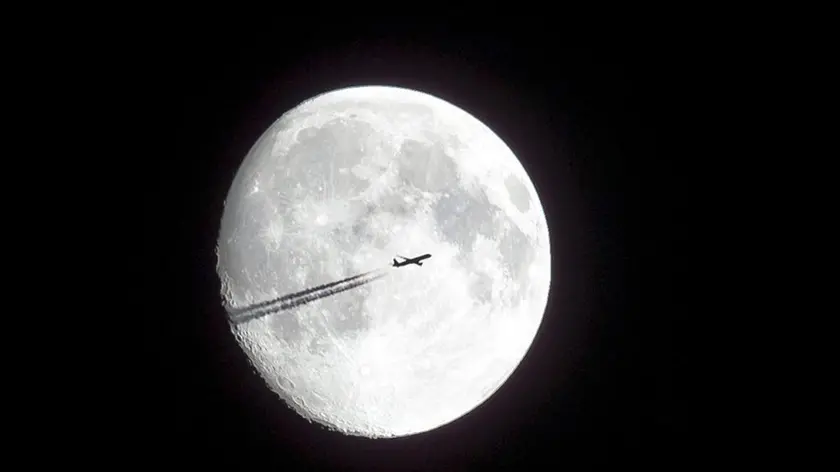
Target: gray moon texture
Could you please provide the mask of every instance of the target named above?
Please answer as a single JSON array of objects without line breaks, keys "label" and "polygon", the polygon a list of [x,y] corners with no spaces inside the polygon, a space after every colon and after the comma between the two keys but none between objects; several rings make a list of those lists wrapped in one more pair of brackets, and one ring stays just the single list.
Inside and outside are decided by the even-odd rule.
[{"label": "gray moon texture", "polygon": [[[291,309],[231,324],[234,336],[270,389],[303,417],[350,435],[370,437],[405,436],[433,430],[470,412],[498,390],[524,358],[540,326],[548,298],[551,262],[547,222],[536,189],[515,154],[491,129],[459,107],[425,93],[393,87],[368,86],[341,89],[313,97],[284,114],[265,131],[245,157],[226,198],[217,247],[217,268],[226,309],[234,310],[377,269],[385,275],[376,281]],[[395,255],[410,257],[432,253],[422,266],[389,267]]]}]

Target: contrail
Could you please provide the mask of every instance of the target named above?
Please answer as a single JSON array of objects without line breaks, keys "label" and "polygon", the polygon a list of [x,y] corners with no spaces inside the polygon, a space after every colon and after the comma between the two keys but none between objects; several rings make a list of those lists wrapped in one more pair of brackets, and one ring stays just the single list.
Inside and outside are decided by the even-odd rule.
[{"label": "contrail", "polygon": [[333,288],[324,292],[314,293],[307,296],[292,300],[280,306],[278,310],[284,310],[292,308],[323,298],[352,289],[379,279],[385,276],[385,274],[381,274],[369,278],[355,281],[347,285]]},{"label": "contrail", "polygon": [[[347,279],[343,281],[327,284],[328,288],[322,291],[306,290],[306,294],[293,299],[289,297],[283,297],[285,302],[279,305],[272,306],[254,310],[247,313],[240,313],[239,316],[231,315],[231,319],[235,324],[239,324],[293,308],[330,296],[361,286],[382,278],[387,274],[381,273],[368,278],[360,278],[377,271],[372,271],[365,274]],[[348,281],[352,282],[345,285],[337,286],[342,283],[346,283]]]},{"label": "contrail", "polygon": [[232,316],[246,313],[278,303],[283,302],[307,295],[311,293],[326,289],[361,278],[373,273],[384,270],[382,269],[378,269],[371,271],[337,281],[313,287],[294,293],[289,294],[273,299],[253,304],[245,307],[237,308],[227,308],[228,314]]}]

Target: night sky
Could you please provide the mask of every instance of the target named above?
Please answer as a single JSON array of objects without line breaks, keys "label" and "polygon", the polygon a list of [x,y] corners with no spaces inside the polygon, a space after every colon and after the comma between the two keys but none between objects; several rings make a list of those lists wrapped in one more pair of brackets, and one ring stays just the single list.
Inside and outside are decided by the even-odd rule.
[{"label": "night sky", "polygon": [[[673,165],[680,158],[671,140],[672,116],[683,100],[669,69],[670,46],[654,40],[558,36],[555,30],[535,23],[509,28],[488,26],[482,31],[388,21],[381,27],[316,28],[309,36],[243,25],[219,31],[208,27],[188,33],[160,32],[141,47],[141,86],[154,91],[145,106],[155,125],[150,137],[158,150],[142,163],[149,171],[144,250],[150,289],[157,294],[144,310],[156,320],[144,338],[143,401],[136,405],[130,430],[139,449],[135,457],[162,466],[258,468],[268,470],[386,470],[390,471],[533,470],[579,465],[642,466],[667,465],[678,440],[672,390],[671,318],[678,316],[673,298],[672,241],[675,213]],[[517,155],[536,186],[549,222],[552,257],[552,284],[543,324],[526,359],[497,393],[471,413],[435,431],[403,439],[373,440],[343,436],[300,418],[265,386],[231,336],[220,300],[214,250],[225,196],[238,166],[260,134],[284,112],[313,95],[351,85],[395,85],[430,93],[461,107],[493,129]]]}]

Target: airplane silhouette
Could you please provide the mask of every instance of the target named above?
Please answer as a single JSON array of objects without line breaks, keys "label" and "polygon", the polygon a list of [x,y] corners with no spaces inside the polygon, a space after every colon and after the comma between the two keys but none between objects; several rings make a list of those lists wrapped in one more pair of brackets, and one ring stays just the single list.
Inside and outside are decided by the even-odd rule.
[{"label": "airplane silhouette", "polygon": [[425,254],[414,258],[407,258],[402,256],[396,255],[404,260],[399,262],[395,259],[393,259],[393,267],[400,267],[411,264],[415,264],[419,266],[423,266],[421,261],[429,258],[432,256],[429,254]]}]

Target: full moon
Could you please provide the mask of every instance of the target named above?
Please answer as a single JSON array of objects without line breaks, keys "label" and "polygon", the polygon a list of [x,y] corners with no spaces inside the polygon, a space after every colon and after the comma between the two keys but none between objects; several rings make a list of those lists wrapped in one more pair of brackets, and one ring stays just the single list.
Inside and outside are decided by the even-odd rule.
[{"label": "full moon", "polygon": [[[403,88],[371,86],[340,89],[311,98],[282,115],[262,134],[243,161],[226,198],[217,247],[217,269],[233,334],[267,385],[301,416],[347,434],[370,437],[397,437],[426,432],[456,420],[481,404],[507,380],[528,351],[541,322],[549,293],[551,258],[546,218],[534,185],[514,153],[492,130],[464,110],[431,95]],[[423,263],[394,267],[392,261],[431,253]],[[298,304],[288,301],[305,290],[308,298]],[[311,296],[324,284],[330,296]]]}]

